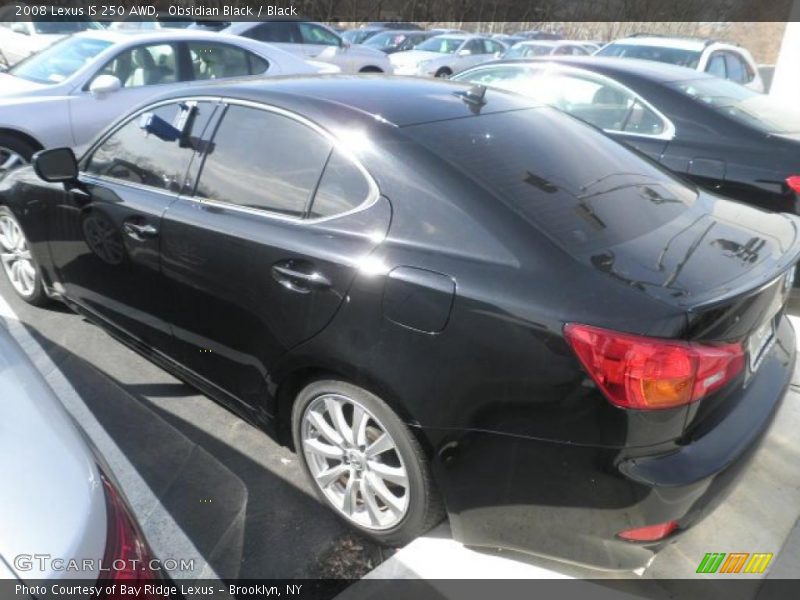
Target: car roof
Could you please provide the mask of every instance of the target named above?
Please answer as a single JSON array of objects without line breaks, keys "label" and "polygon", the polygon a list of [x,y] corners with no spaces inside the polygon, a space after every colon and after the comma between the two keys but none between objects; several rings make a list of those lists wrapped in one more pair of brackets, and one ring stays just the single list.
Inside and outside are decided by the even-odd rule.
[{"label": "car roof", "polygon": [[702,51],[710,42],[709,40],[697,38],[676,38],[656,36],[637,36],[635,37],[623,38],[609,42],[613,44],[617,43],[621,44],[658,47],[684,49],[682,50]]},{"label": "car roof", "polygon": [[483,114],[542,107],[541,103],[523,96],[499,90],[488,89],[484,98],[486,104],[478,105],[466,101],[457,94],[474,89],[473,84],[412,77],[391,76],[324,75],[275,77],[267,79],[211,83],[172,92],[152,101],[153,103],[174,98],[190,97],[224,97],[266,104],[298,112],[324,126],[332,128],[341,127],[343,118],[350,118],[377,126],[381,124],[399,127],[471,116],[479,112]]},{"label": "car roof", "polygon": [[521,58],[487,62],[475,67],[476,69],[492,64],[516,64],[523,63],[540,64],[550,62],[586,69],[611,75],[616,74],[623,74],[663,83],[692,80],[704,78],[715,79],[712,75],[684,67],[650,60],[610,57],[595,56],[556,56]]}]

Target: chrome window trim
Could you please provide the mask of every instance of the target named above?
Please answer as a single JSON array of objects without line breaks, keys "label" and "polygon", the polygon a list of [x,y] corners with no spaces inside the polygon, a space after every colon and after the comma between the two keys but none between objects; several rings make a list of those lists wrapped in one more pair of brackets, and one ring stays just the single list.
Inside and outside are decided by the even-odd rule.
[{"label": "chrome window trim", "polygon": [[[281,221],[312,225],[337,219],[366,210],[376,204],[380,197],[380,190],[374,179],[361,162],[341,141],[328,131],[307,118],[291,111],[260,102],[216,96],[181,96],[152,103],[117,121],[88,149],[80,161],[85,167],[91,161],[91,157],[98,148],[123,127],[146,112],[167,105],[191,101],[243,106],[275,113],[292,119],[311,128],[331,142],[333,151],[339,150],[355,165],[366,179],[370,189],[368,196],[358,205],[350,210],[326,217],[308,218],[286,215],[273,211],[242,206],[220,200],[199,198],[192,191],[192,195],[173,192],[159,188],[134,183],[109,177],[89,174],[84,170],[81,174],[99,183],[106,181],[115,184],[148,191],[153,191],[172,196],[179,197],[183,200]],[[197,175],[198,182],[202,172],[201,168]],[[185,187],[185,180],[180,188]],[[319,176],[324,174],[324,169]]]}]

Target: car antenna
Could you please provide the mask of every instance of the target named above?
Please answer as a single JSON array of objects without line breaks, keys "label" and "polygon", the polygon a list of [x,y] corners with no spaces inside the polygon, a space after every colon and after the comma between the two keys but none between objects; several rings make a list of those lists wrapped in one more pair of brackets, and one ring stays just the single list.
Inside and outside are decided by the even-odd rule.
[{"label": "car antenna", "polygon": [[478,113],[481,107],[484,106],[487,102],[485,98],[487,87],[483,85],[477,84],[465,91],[455,92],[455,95],[459,96],[463,101],[471,106]]}]

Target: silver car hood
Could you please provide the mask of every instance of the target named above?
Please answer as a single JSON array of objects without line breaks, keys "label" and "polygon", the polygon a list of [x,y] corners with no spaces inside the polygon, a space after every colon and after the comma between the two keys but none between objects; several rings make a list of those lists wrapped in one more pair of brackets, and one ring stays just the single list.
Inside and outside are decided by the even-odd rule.
[{"label": "silver car hood", "polygon": [[[93,453],[59,400],[0,322],[0,466],[0,557],[20,579],[78,578],[95,579],[99,573],[97,566],[105,551],[107,530],[105,496]],[[66,560],[92,558],[96,567],[90,572],[56,570],[52,564],[40,565],[35,561],[26,569],[25,555],[43,554]]]},{"label": "silver car hood", "polygon": [[51,87],[47,85],[34,82],[4,73],[0,73],[0,100],[9,97],[15,97],[43,91]]}]

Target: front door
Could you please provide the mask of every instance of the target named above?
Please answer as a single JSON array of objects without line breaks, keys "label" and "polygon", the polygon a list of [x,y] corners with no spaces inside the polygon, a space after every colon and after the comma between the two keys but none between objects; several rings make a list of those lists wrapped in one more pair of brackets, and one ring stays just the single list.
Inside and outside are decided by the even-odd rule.
[{"label": "front door", "polygon": [[162,227],[163,268],[174,303],[173,318],[175,338],[182,348],[182,362],[194,372],[235,397],[245,410],[263,410],[269,393],[267,383],[273,365],[288,350],[317,334],[330,322],[343,301],[360,262],[366,259],[388,230],[390,212],[387,200],[378,198],[376,186],[363,170],[318,129],[293,117],[269,110],[233,104],[227,108],[213,140],[209,145],[195,193],[177,201],[165,215]]},{"label": "front door", "polygon": [[[195,105],[169,103],[131,119],[102,141],[81,164],[80,186],[64,194],[61,203],[53,208],[49,226],[51,251],[59,277],[70,300],[116,326],[138,341],[168,352],[172,337],[165,315],[167,308],[160,263],[161,228],[164,214],[176,200],[194,152],[192,130],[201,131],[216,107],[213,103]],[[164,127],[180,128],[186,133],[175,139]]]}]

